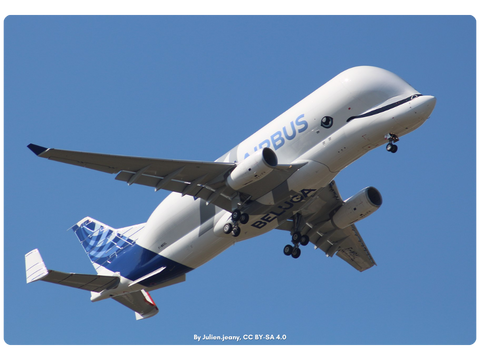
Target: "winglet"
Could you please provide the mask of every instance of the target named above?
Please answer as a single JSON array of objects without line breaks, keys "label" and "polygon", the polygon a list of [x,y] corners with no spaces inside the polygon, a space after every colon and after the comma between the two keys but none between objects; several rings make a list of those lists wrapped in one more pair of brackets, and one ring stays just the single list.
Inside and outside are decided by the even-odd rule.
[{"label": "winglet", "polygon": [[30,143],[27,147],[38,156],[40,155],[47,150],[49,149],[38,145],[37,145]]}]

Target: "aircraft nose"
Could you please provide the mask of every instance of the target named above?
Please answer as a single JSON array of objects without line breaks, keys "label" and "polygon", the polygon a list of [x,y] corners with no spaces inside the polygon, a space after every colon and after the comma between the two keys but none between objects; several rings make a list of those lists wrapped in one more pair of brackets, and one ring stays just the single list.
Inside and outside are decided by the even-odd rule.
[{"label": "aircraft nose", "polygon": [[432,109],[435,107],[436,103],[436,98],[435,96],[427,95],[425,96],[426,100],[426,104],[430,104],[428,105],[432,107]]},{"label": "aircraft nose", "polygon": [[421,106],[421,110],[420,110],[422,114],[425,118],[428,118],[432,112],[436,104],[436,97],[434,96],[429,95],[426,95],[422,96],[423,103]]}]

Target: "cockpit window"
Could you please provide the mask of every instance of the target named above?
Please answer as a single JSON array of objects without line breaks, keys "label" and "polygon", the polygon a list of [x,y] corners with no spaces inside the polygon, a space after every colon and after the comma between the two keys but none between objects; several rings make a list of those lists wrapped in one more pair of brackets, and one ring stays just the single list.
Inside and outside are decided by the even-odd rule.
[{"label": "cockpit window", "polygon": [[347,119],[347,122],[357,118],[362,118],[378,114],[385,111],[389,110],[405,103],[417,97],[422,96],[422,94],[415,94],[402,100],[393,103],[382,107],[361,115],[355,116],[353,116]]}]

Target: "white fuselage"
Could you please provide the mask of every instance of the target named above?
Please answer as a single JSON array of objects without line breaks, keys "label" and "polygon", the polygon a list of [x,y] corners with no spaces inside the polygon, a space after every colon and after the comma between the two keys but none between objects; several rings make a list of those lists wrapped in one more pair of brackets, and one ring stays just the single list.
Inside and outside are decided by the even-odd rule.
[{"label": "white fuselage", "polygon": [[[314,191],[325,186],[344,168],[369,151],[387,142],[384,136],[390,133],[402,136],[419,127],[429,116],[435,104],[435,98],[431,96],[413,96],[419,93],[399,77],[383,69],[361,66],[344,71],[285,112],[217,160],[223,162],[240,162],[263,147],[270,147],[277,155],[279,164],[308,163],[287,179],[284,187],[297,195],[285,199],[272,190],[255,201],[259,204],[276,209],[263,214],[251,215],[248,224],[242,226],[241,234],[237,237],[224,234],[221,229],[231,213],[199,199],[174,193],[168,196],[151,215],[137,244],[162,256],[194,269],[209,261],[236,242],[260,235],[277,227],[281,221],[278,217],[283,210],[303,199],[314,195]],[[399,105],[367,115],[372,111],[395,103],[402,100],[407,100]]]}]

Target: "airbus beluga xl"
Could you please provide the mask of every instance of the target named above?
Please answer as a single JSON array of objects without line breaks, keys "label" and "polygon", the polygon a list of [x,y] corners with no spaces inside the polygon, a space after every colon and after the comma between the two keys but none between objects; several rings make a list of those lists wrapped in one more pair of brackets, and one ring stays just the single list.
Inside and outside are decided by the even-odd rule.
[{"label": "airbus beluga xl", "polygon": [[301,248],[311,243],[331,257],[335,255],[361,272],[377,265],[354,224],[376,211],[382,205],[382,196],[376,188],[368,187],[344,201],[333,180],[341,170],[373,149],[386,144],[387,152],[396,153],[399,138],[418,128],[428,119],[436,103],[435,97],[421,94],[394,73],[375,67],[361,66],[344,71],[213,162],[186,161],[111,155],[61,150],[30,144],[29,148],[39,157],[84,167],[116,175],[116,180],[152,187],[156,191],[163,189],[173,192],[155,210],[145,223],[116,229],[89,217],[84,218],[72,227],[96,271],[96,275],[65,273],[47,269],[37,248],[26,254],[27,283],[41,280],[91,291],[91,301],[111,298],[133,310],[139,320],[158,314],[158,308],[150,296],[150,291],[185,281],[186,274],[212,259],[237,242],[258,236],[276,228],[290,232],[290,243],[283,248],[284,254],[295,259],[300,256]]}]

